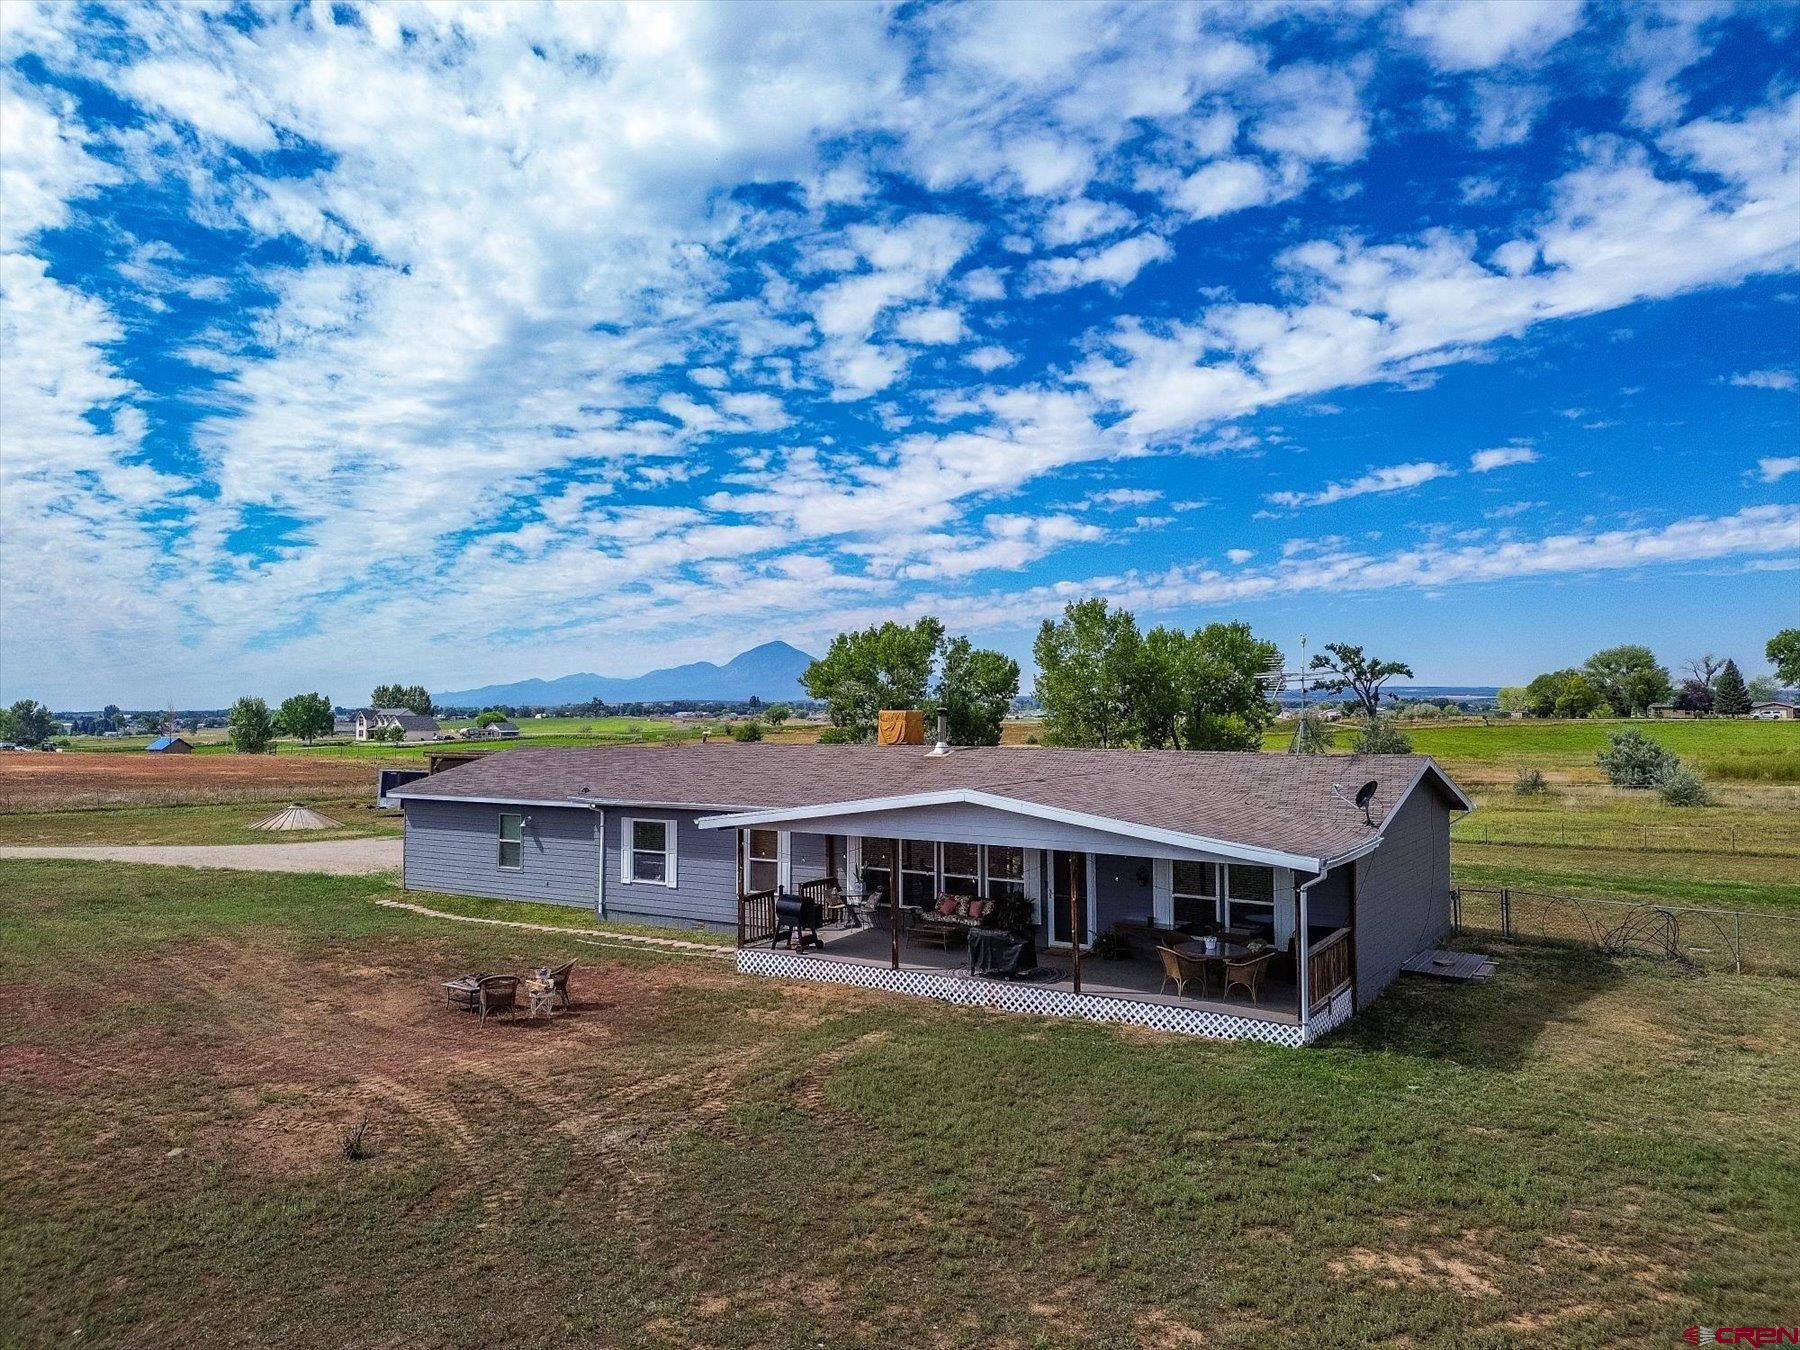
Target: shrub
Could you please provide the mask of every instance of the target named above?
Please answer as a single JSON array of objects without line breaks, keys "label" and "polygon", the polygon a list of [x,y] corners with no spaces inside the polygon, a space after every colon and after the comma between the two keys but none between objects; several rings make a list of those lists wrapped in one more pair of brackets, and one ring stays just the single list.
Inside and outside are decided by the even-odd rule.
[{"label": "shrub", "polygon": [[1542,772],[1536,769],[1519,770],[1512,789],[1515,796],[1526,797],[1542,795],[1548,792],[1548,785]]},{"label": "shrub", "polygon": [[1360,754],[1408,754],[1413,752],[1413,743],[1394,724],[1391,719],[1375,718],[1359,733],[1352,745],[1353,752]]},{"label": "shrub", "polygon": [[734,740],[743,743],[760,742],[763,738],[763,730],[761,724],[756,721],[749,721],[735,726],[731,733]]},{"label": "shrub", "polygon": [[1678,761],[1665,773],[1657,786],[1662,801],[1670,806],[1685,807],[1703,806],[1710,803],[1711,797],[1700,774],[1689,766]]},{"label": "shrub", "polygon": [[1658,787],[1669,773],[1679,765],[1679,759],[1671,750],[1648,737],[1636,727],[1610,733],[1607,749],[1597,754],[1597,762],[1606,774],[1610,783],[1617,787],[1645,789]]},{"label": "shrub", "polygon": [[853,728],[834,726],[823,729],[818,738],[818,744],[851,744],[858,743],[860,739]]}]

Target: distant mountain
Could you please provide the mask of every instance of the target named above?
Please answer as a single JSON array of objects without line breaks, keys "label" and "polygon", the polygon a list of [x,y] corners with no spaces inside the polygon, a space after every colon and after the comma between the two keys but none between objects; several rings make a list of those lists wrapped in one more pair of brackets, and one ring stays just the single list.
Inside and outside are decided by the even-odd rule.
[{"label": "distant mountain", "polygon": [[589,673],[573,674],[551,680],[535,679],[432,694],[434,703],[449,707],[521,706],[559,706],[598,698],[608,703],[672,700],[745,700],[755,695],[766,702],[808,698],[799,677],[814,658],[784,641],[771,641],[740,654],[722,666],[709,661],[655,670],[636,677],[612,677]]}]

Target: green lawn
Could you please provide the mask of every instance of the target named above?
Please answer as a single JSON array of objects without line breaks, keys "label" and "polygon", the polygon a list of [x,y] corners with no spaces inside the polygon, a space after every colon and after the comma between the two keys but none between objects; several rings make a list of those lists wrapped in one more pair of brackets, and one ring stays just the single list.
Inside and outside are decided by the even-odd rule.
[{"label": "green lawn", "polygon": [[[14,993],[0,1044],[0,1342],[153,1346],[197,1343],[582,1343],[628,1346],[1355,1345],[1677,1344],[1686,1325],[1789,1323],[1800,1300],[1800,1113],[1800,1017],[1791,982],[1609,963],[1579,952],[1502,946],[1497,980],[1467,989],[1406,982],[1322,1048],[1287,1052],[994,1014],[851,990],[742,978],[723,965],[382,910],[378,880],[238,875],[81,864],[0,864],[0,976]],[[575,956],[577,1014],[546,1025],[477,1025],[440,1008],[434,982],[465,969],[515,969]],[[368,1159],[342,1157],[344,1128],[367,1117]]]},{"label": "green lawn", "polygon": [[250,827],[280,808],[274,803],[113,808],[73,811],[0,813],[0,845],[175,844],[285,843],[400,834],[403,822],[398,811],[379,812],[368,799],[349,800],[310,800],[307,805],[339,823],[339,828],[299,833],[261,831]]}]

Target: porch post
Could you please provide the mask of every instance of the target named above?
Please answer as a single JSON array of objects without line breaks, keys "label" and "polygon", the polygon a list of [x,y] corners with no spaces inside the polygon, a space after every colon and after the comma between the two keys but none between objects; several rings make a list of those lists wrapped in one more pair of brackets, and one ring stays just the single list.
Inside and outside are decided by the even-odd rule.
[{"label": "porch post", "polygon": [[838,879],[837,858],[837,836],[830,834],[825,836],[826,842],[826,873],[827,879],[835,883]]},{"label": "porch post", "polygon": [[893,849],[891,871],[890,902],[891,968],[897,972],[901,966],[900,895],[902,876],[902,841],[896,838],[892,842]]},{"label": "porch post", "polygon": [[1072,979],[1073,991],[1078,997],[1081,992],[1081,952],[1079,910],[1081,899],[1077,885],[1076,854],[1071,851],[1066,854],[1068,875],[1070,928],[1072,952]]},{"label": "porch post", "polygon": [[1298,939],[1296,944],[1297,960],[1297,981],[1300,1023],[1304,1031],[1310,1017],[1309,961],[1310,943],[1308,908],[1308,890],[1310,882],[1296,890],[1297,902]]}]

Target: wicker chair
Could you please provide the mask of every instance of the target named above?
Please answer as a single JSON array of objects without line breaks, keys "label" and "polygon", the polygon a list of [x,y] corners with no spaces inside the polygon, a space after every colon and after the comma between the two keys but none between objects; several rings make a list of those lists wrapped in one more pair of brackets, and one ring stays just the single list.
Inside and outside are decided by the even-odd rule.
[{"label": "wicker chair", "polygon": [[1159,945],[1157,949],[1164,972],[1164,979],[1160,991],[1165,993],[1170,982],[1175,983],[1178,997],[1187,997],[1187,984],[1198,984],[1201,996],[1205,997],[1208,963],[1204,960],[1188,956],[1169,947]]},{"label": "wicker chair", "polygon": [[490,975],[481,978],[477,984],[476,995],[481,1019],[484,1023],[489,1014],[504,1011],[516,1016],[518,987],[520,983],[520,977],[511,975]]},{"label": "wicker chair", "polygon": [[575,962],[572,961],[562,966],[551,970],[548,974],[554,985],[555,996],[559,998],[565,1008],[573,1007],[568,990],[569,981]]},{"label": "wicker chair", "polygon": [[1265,950],[1257,954],[1226,961],[1224,967],[1224,977],[1223,996],[1228,997],[1232,988],[1243,988],[1254,1005],[1259,1003],[1261,988],[1268,968],[1277,954],[1272,950]]}]

